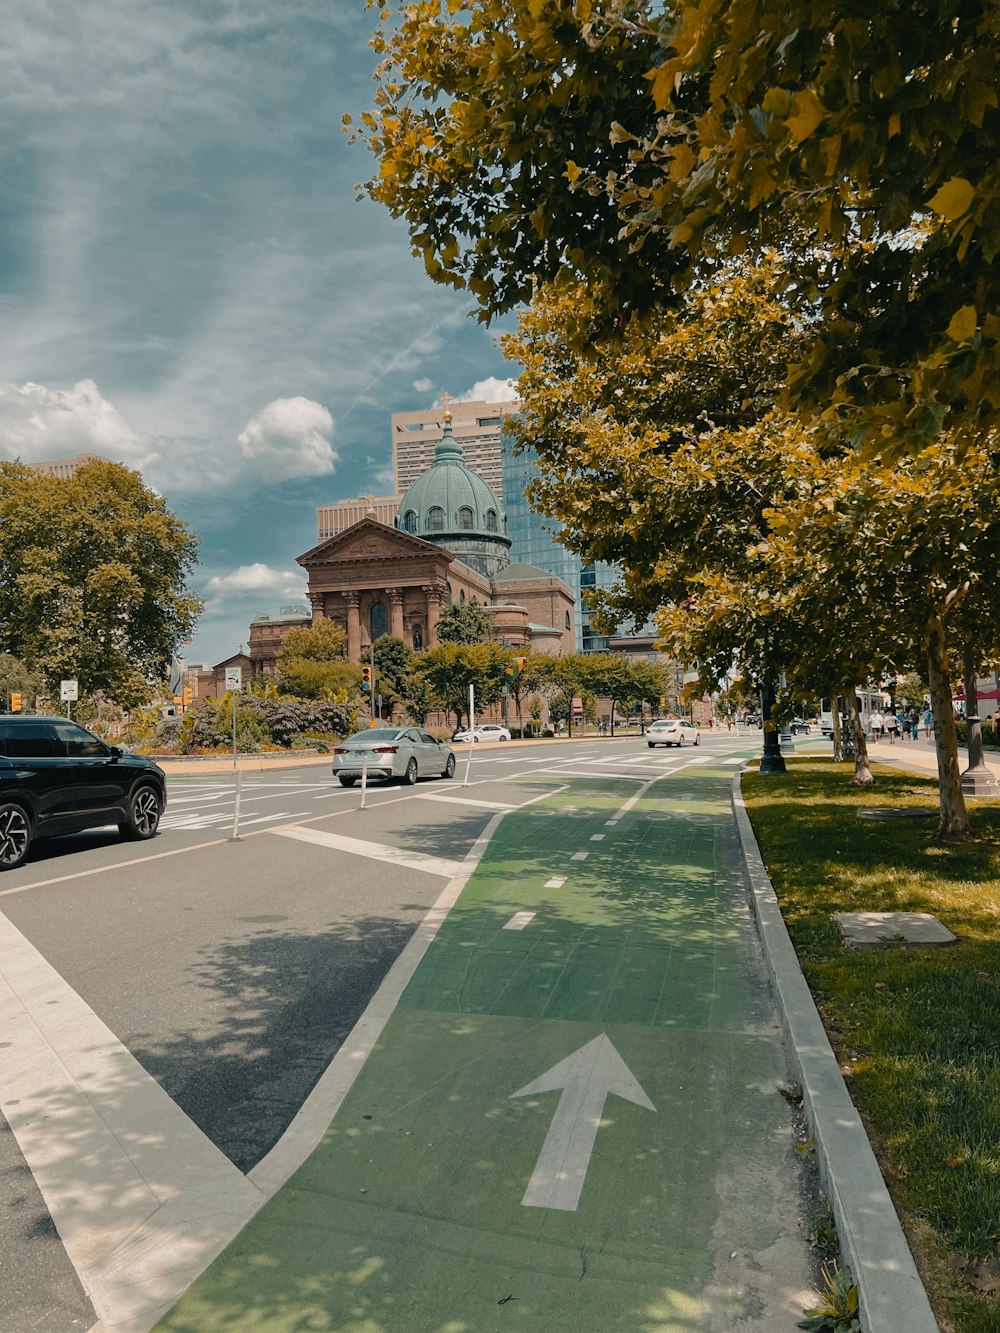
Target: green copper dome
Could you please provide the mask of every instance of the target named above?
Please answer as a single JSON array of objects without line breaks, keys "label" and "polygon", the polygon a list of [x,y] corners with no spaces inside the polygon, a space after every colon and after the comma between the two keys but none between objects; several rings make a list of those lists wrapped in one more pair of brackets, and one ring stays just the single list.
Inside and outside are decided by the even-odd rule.
[{"label": "green copper dome", "polygon": [[436,446],[433,463],[411,486],[401,500],[397,520],[398,528],[447,549],[463,562],[490,578],[509,563],[510,540],[506,534],[506,515],[498,498],[489,485],[466,465],[461,444],[452,434],[451,412],[445,411],[442,440]]}]

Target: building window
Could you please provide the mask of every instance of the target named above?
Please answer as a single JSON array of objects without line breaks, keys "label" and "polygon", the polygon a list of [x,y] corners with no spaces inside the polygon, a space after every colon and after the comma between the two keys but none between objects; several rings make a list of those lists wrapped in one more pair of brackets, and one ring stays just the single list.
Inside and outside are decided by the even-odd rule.
[{"label": "building window", "polygon": [[464,606],[465,602],[465,593],[464,589],[460,589],[460,600],[459,604]]},{"label": "building window", "polygon": [[385,604],[377,601],[372,604],[370,611],[370,629],[372,642],[388,633],[388,613]]},{"label": "building window", "polygon": [[414,650],[417,651],[421,650],[423,645],[423,638],[421,626],[415,623],[412,630],[412,641]]},{"label": "building window", "polygon": [[474,527],[474,516],[472,508],[467,506],[463,506],[458,511],[458,529],[464,531],[471,531]]},{"label": "building window", "polygon": [[497,532],[498,528],[497,519],[497,514],[495,510],[489,509],[486,513],[486,530],[489,532]]},{"label": "building window", "polygon": [[403,519],[403,528],[405,532],[415,534],[417,531],[417,516],[414,510],[407,510]]},{"label": "building window", "polygon": [[447,606],[451,606],[453,599],[453,591],[452,586],[449,581],[446,581],[445,589],[445,602]]},{"label": "building window", "polygon": [[565,613],[565,627],[567,630],[571,629],[571,616],[568,610]]},{"label": "building window", "polygon": [[428,509],[426,520],[426,531],[444,531],[444,512],[442,508],[435,506]]}]

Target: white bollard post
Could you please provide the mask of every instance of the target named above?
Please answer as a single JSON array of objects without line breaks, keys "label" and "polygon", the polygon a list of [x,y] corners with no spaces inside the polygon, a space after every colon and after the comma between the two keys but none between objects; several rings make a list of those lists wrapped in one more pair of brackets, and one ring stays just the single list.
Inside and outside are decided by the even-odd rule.
[{"label": "white bollard post", "polygon": [[241,770],[237,767],[235,775],[235,795],[233,831],[229,841],[237,841],[241,840],[239,836],[239,825],[241,798]]},{"label": "white bollard post", "polygon": [[368,756],[366,752],[363,756],[361,782],[361,799],[360,808],[365,810],[366,806],[367,771],[368,761]]},{"label": "white bollard post", "polygon": [[475,741],[475,716],[474,685],[470,683],[469,688],[469,747],[463,786],[469,786],[471,762]]}]

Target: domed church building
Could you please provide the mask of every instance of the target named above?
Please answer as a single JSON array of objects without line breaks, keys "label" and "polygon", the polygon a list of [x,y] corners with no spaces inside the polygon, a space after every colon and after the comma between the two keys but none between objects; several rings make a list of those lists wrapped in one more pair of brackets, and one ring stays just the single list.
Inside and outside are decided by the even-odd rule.
[{"label": "domed church building", "polygon": [[575,602],[571,590],[559,579],[530,565],[511,564],[511,547],[503,505],[489,485],[466,465],[461,443],[452,435],[452,413],[446,408],[442,435],[431,464],[401,498],[394,528],[378,520],[372,507],[362,519],[296,559],[306,572],[313,620],[329,618],[346,630],[348,659],[359,663],[371,642],[387,632],[418,650],[437,644],[437,625],[443,609],[476,598],[493,615],[495,636],[511,645],[555,653],[575,651]]}]

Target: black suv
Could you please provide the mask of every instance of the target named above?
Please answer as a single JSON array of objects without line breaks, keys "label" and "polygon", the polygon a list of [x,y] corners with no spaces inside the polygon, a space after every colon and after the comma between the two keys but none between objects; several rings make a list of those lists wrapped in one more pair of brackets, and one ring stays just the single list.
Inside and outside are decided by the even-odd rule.
[{"label": "black suv", "polygon": [[124,838],[144,840],[155,836],[166,801],[165,773],[148,757],[128,754],[118,747],[108,745],[82,727],[66,718],[9,714],[0,716],[0,871],[21,865],[34,838],[73,833],[92,827],[116,824]]}]

